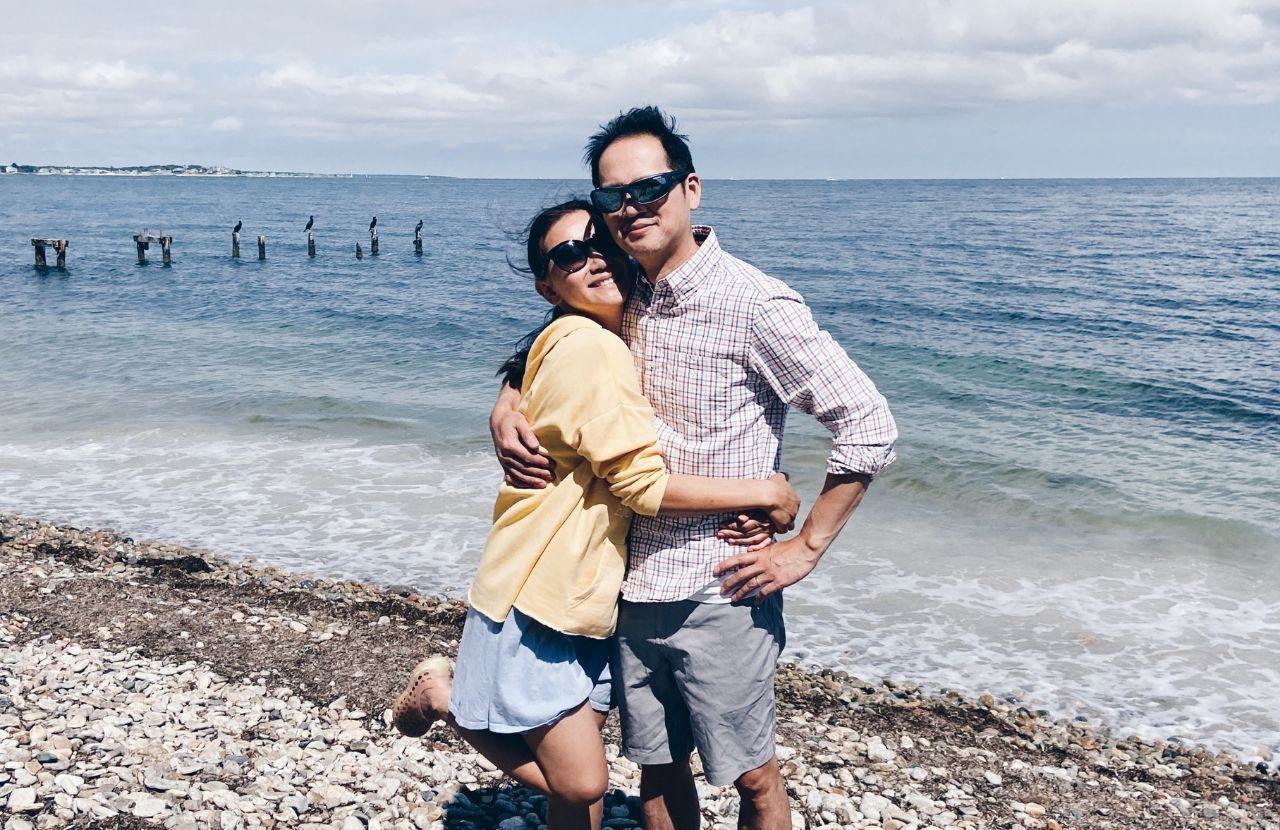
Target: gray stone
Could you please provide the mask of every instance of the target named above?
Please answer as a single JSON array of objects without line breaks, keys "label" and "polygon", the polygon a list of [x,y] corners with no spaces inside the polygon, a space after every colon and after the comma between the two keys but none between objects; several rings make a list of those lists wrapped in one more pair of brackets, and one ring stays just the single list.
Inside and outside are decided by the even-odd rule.
[{"label": "gray stone", "polygon": [[153,818],[162,814],[167,811],[168,807],[167,803],[163,800],[151,797],[143,797],[135,801],[131,811],[132,815],[141,818]]},{"label": "gray stone", "polygon": [[7,804],[8,810],[15,813],[26,812],[36,812],[43,806],[37,801],[36,790],[30,787],[22,787],[11,791]]}]

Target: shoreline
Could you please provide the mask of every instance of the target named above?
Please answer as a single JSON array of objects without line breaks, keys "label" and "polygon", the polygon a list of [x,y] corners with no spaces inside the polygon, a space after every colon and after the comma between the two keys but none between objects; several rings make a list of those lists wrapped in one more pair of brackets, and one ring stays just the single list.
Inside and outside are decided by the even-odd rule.
[{"label": "shoreline", "polygon": [[[502,778],[438,725],[422,740],[403,739],[387,727],[386,704],[416,661],[432,651],[453,654],[466,605],[357,582],[319,578],[189,548],[0,514],[0,754],[9,759],[0,773],[0,813],[11,813],[4,830],[53,827],[287,827],[379,830],[385,828],[539,829],[539,799]],[[778,672],[779,752],[798,828],[921,830],[931,827],[1118,828],[1249,827],[1280,830],[1280,777],[1273,768],[1180,742],[1119,738],[1086,722],[1055,720],[987,695],[926,694],[910,683],[870,683],[841,671],[782,664]],[[607,817],[613,830],[636,827],[638,769],[611,750]],[[700,803],[709,826],[732,825],[738,804],[734,790],[709,787],[699,776]],[[606,739],[616,740],[616,718],[611,718]]]}]

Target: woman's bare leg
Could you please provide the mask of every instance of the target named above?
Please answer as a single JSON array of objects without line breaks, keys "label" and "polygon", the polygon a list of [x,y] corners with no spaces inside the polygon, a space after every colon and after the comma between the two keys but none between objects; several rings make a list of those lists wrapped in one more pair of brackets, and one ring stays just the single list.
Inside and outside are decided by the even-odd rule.
[{"label": "woman's bare leg", "polygon": [[[549,796],[548,824],[559,830],[560,822],[552,823],[552,816],[561,812],[560,804],[582,799],[582,783],[589,785],[592,795],[598,783],[600,795],[588,805],[588,827],[597,830],[602,819],[603,793],[609,783],[601,733],[608,713],[598,712],[585,702],[551,726],[516,734],[506,734],[460,727],[448,709],[452,686],[450,677],[428,677],[422,681],[428,709],[434,716],[448,725],[477,751],[505,773],[524,786]],[[584,781],[576,778],[583,768],[592,773]],[[552,783],[558,783],[563,796],[552,791]],[[562,826],[576,826],[575,819],[566,816],[570,823]],[[549,775],[545,770],[549,768],[555,771]],[[571,808],[569,814],[578,812]]]},{"label": "woman's bare leg", "polygon": [[452,688],[452,679],[441,672],[424,675],[418,683],[421,689],[421,696],[417,700],[430,717],[444,722],[477,751],[505,773],[521,784],[545,794],[549,793],[547,781],[528,746],[520,734],[505,734],[484,730],[473,730],[460,727],[449,710],[449,704]]},{"label": "woman's bare leg", "polygon": [[603,798],[608,786],[608,769],[601,736],[601,726],[605,717],[584,702],[554,724],[522,734],[549,786],[547,824],[551,830],[599,830],[603,813]]}]

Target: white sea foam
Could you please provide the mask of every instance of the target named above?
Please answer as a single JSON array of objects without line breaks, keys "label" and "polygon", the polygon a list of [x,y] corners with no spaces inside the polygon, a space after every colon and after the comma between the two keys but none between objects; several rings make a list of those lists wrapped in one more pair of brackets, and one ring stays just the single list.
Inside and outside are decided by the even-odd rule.
[{"label": "white sea foam", "polygon": [[6,494],[4,509],[45,515],[203,546],[232,555],[250,555],[285,566],[345,577],[414,584],[430,592],[458,592],[466,586],[487,532],[497,468],[492,458],[471,455],[444,462],[413,445],[363,445],[354,441],[264,441],[259,437],[211,433],[188,428],[93,436],[32,445],[0,445],[0,490]]},{"label": "white sea foam", "polygon": [[1280,686],[1280,597],[1274,574],[1261,580],[1175,553],[1150,555],[1120,536],[940,524],[930,527],[917,523],[904,535],[899,516],[859,517],[855,541],[839,543],[816,573],[787,592],[791,658],[843,667],[865,677],[908,679],[930,687],[1014,695],[1031,708],[1045,707],[1056,716],[1086,715],[1122,732],[1151,738],[1178,735],[1233,750],[1248,758],[1280,747],[1280,710],[1273,691]]},{"label": "white sea foam", "polygon": [[[863,676],[906,678],[930,687],[1017,694],[1029,707],[1043,706],[1058,715],[1088,714],[1124,732],[1156,737],[1176,734],[1254,756],[1261,747],[1280,748],[1280,714],[1273,693],[1280,685],[1280,594],[1273,583],[1166,549],[1155,556],[1128,532],[989,525],[874,492],[850,529],[812,576],[788,592],[789,658],[843,667]],[[460,594],[468,583],[486,535],[497,468],[485,453],[439,458],[414,445],[381,445],[335,440],[264,439],[262,432],[217,432],[189,427],[51,438],[0,445],[0,508],[204,546],[219,552],[336,576],[415,585],[426,592]],[[817,482],[800,481],[801,491],[811,491]]]}]

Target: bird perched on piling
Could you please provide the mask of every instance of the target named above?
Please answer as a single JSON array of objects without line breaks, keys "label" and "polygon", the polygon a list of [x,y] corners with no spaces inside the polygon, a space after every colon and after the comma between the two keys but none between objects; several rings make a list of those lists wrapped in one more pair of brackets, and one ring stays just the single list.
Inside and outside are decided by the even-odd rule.
[{"label": "bird perched on piling", "polygon": [[369,226],[369,230],[372,231],[376,228],[377,222],[377,218],[378,217],[374,216]]},{"label": "bird perched on piling", "polygon": [[415,227],[415,234],[420,234],[423,226],[423,220],[419,219]]},{"label": "bird perched on piling", "polygon": [[314,222],[314,215],[311,215],[303,231],[308,231],[312,230]]},{"label": "bird perched on piling", "polygon": [[242,220],[238,220],[236,224],[233,229],[233,233],[240,233],[242,226]]}]

